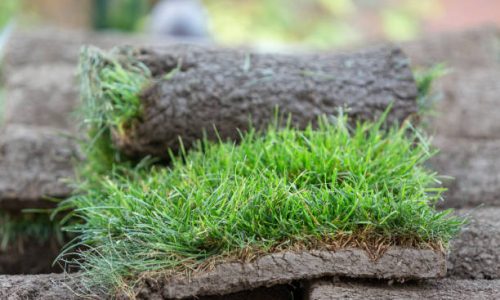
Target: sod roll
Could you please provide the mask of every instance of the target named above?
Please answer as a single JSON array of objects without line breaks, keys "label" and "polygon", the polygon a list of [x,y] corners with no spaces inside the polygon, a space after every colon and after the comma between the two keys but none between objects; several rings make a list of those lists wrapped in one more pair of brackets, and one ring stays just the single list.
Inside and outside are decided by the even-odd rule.
[{"label": "sod roll", "polygon": [[151,72],[153,80],[140,94],[141,114],[124,133],[114,130],[113,139],[119,150],[132,157],[142,157],[148,155],[168,158],[167,149],[178,151],[180,136],[186,148],[205,135],[210,139],[238,139],[240,130],[247,130],[251,121],[253,128],[262,129],[276,119],[276,111],[285,116],[291,115],[293,126],[304,127],[322,115],[337,115],[339,107],[345,107],[351,117],[357,120],[379,117],[391,103],[392,107],[387,122],[402,121],[417,111],[417,88],[407,59],[400,49],[392,47],[379,47],[346,54],[322,54],[306,55],[260,54],[228,49],[207,48],[191,45],[177,45],[164,48],[134,49],[128,56],[146,65]]}]

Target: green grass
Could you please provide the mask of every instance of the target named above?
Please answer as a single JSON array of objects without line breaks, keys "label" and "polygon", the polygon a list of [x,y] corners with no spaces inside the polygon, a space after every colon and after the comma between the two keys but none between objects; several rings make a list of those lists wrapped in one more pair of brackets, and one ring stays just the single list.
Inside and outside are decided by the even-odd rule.
[{"label": "green grass", "polygon": [[142,113],[139,96],[140,91],[152,82],[152,76],[148,68],[133,58],[132,50],[127,48],[118,48],[106,53],[92,47],[84,47],[81,52],[79,68],[81,97],[84,104],[78,113],[83,119],[83,127],[88,133],[87,139],[83,141],[82,148],[87,158],[86,164],[81,167],[78,173],[83,177],[93,177],[110,172],[115,164],[129,164],[128,160],[114,148],[112,141],[112,134],[124,135],[137,119],[139,119]]},{"label": "green grass", "polygon": [[179,272],[198,268],[216,259],[234,258],[284,249],[312,248],[351,238],[355,241],[376,241],[383,244],[417,247],[435,247],[446,244],[458,232],[463,221],[450,215],[450,211],[438,212],[433,208],[443,192],[437,174],[427,169],[424,164],[434,153],[425,137],[407,123],[384,130],[380,129],[383,119],[376,123],[359,123],[350,129],[346,117],[341,115],[334,121],[321,118],[319,128],[300,131],[290,126],[279,129],[272,125],[264,134],[252,130],[243,134],[241,143],[200,141],[196,147],[179,157],[173,157],[170,167],[124,168],[116,164],[109,176],[101,177],[99,183],[80,182],[87,191],[65,202],[75,207],[74,214],[85,221],[67,229],[80,235],[82,244],[89,246],[90,250],[80,253],[79,262],[84,273],[83,283],[95,290],[111,291],[131,286],[143,274]]},{"label": "green grass", "polygon": [[115,129],[122,135],[133,121],[141,115],[141,108],[139,94],[144,87],[151,82],[152,76],[148,68],[144,65],[132,57],[131,49],[122,48],[113,50],[109,53],[104,53],[95,48],[89,47],[82,49],[80,62],[81,85],[82,97],[85,102],[83,114],[86,122],[98,128],[109,127]]}]

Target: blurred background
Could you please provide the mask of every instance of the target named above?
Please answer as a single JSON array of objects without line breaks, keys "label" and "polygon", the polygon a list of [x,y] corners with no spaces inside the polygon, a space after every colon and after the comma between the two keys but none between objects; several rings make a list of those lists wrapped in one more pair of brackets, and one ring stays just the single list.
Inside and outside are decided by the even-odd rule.
[{"label": "blurred background", "polygon": [[146,34],[153,33],[166,35],[170,34],[200,36],[207,37],[216,42],[226,45],[251,45],[267,48],[276,48],[299,45],[306,47],[321,49],[335,47],[341,47],[368,41],[381,39],[402,41],[416,38],[423,34],[442,31],[459,30],[487,23],[500,24],[500,1],[496,0],[292,0],[125,0],[0,0],[0,28],[4,28],[15,16],[16,24],[25,27],[45,25],[52,25],[61,28],[88,30],[113,30]]}]

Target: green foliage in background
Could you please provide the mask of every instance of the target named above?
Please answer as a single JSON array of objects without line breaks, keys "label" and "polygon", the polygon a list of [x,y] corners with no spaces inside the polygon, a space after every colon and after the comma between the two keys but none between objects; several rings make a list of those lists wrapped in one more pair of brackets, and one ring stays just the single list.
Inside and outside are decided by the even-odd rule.
[{"label": "green foliage in background", "polygon": [[329,1],[325,0],[310,1],[306,0],[291,1],[283,0],[259,0],[255,1],[207,0],[205,2],[212,22],[213,31],[217,39],[224,43],[235,44],[252,42],[259,44],[270,44],[305,43],[317,47],[336,46],[359,40],[360,36],[356,29],[344,20],[357,9],[350,0]]},{"label": "green foliage in background", "polygon": [[149,1],[141,0],[93,0],[94,5],[93,16],[93,26],[95,30],[112,29],[124,31],[135,31],[139,29],[140,22],[147,13],[150,7]]},{"label": "green foliage in background", "polygon": [[[382,0],[378,1],[362,0],[243,0],[202,0],[207,9],[215,39],[222,43],[233,45],[251,43],[264,46],[280,46],[290,44],[301,44],[316,48],[328,48],[360,42],[370,34],[380,32],[391,40],[405,40],[414,38],[420,33],[422,19],[439,11],[439,4],[431,0],[410,0],[400,1]],[[116,29],[126,31],[135,31],[140,29],[146,19],[149,12],[156,1],[130,0],[94,0],[93,25],[95,29]]]},{"label": "green foliage in background", "polygon": [[222,0],[203,0],[211,17],[214,35],[220,41],[228,44],[253,43],[266,45],[283,44],[303,44],[317,48],[329,48],[337,46],[343,46],[361,41],[365,38],[370,37],[368,31],[376,34],[379,30],[388,38],[392,40],[404,40],[415,38],[420,32],[422,19],[433,14],[439,10],[438,4],[432,0],[411,0],[399,1],[381,0],[377,1],[363,0],[299,0],[295,1],[279,0],[262,0],[244,1]]},{"label": "green foliage in background", "polygon": [[11,20],[14,14],[17,10],[19,8],[20,2],[17,0],[1,0],[0,3],[0,32],[4,26]]}]

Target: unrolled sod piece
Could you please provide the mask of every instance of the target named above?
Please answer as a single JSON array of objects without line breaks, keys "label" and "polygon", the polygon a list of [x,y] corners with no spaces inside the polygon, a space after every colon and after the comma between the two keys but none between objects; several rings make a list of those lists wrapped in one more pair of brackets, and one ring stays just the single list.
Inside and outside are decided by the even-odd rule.
[{"label": "unrolled sod piece", "polygon": [[[306,280],[330,276],[341,276],[359,278],[393,279],[398,280],[440,278],[446,274],[445,258],[441,251],[412,249],[394,247],[388,249],[377,261],[370,258],[365,250],[354,248],[348,248],[335,251],[323,251],[317,250],[302,252],[285,252],[266,255],[251,262],[244,263],[240,262],[224,263],[215,266],[213,270],[193,274],[186,276],[164,277],[144,279],[135,286],[136,299],[180,299],[213,295],[224,295],[266,287],[289,283],[295,280]],[[25,277],[16,276],[0,277],[0,297],[7,295],[15,295],[22,299],[30,299],[24,292],[30,290],[36,291],[40,285],[39,295],[46,297],[41,299],[73,298],[75,293],[81,293],[78,274],[71,275],[45,275]],[[129,299],[128,295],[116,295],[118,299]],[[24,289],[18,289],[21,284]]]},{"label": "unrolled sod piece", "polygon": [[[303,127],[323,114],[331,115],[337,114],[339,107],[347,107],[349,115],[356,119],[373,119],[379,116],[392,104],[387,122],[401,122],[417,111],[417,88],[407,59],[400,49],[392,47],[380,47],[347,54],[331,55],[327,54],[305,55],[251,54],[243,51],[184,45],[163,48],[126,50],[121,53],[123,58],[136,60],[143,63],[151,70],[153,79],[140,95],[140,115],[124,133],[114,132],[114,142],[123,153],[136,157],[151,155],[166,158],[168,154],[167,149],[178,150],[180,136],[187,147],[205,134],[210,139],[238,139],[240,130],[249,129],[250,119],[255,128],[262,129],[275,119],[276,109],[285,116],[291,113],[293,126]],[[121,55],[114,53],[118,61]],[[82,60],[83,65],[92,63]]]}]

